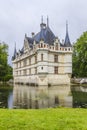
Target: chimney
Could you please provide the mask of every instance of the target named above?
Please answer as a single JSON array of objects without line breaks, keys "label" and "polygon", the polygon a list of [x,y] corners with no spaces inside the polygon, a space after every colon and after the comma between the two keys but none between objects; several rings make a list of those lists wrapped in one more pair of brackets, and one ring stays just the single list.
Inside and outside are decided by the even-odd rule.
[{"label": "chimney", "polygon": [[32,38],[36,35],[34,34],[36,33],[32,32]]}]

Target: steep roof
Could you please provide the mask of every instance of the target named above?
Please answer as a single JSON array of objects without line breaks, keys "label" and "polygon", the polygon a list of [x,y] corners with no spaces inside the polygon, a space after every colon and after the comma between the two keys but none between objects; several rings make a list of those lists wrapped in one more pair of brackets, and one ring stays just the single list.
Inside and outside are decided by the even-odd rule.
[{"label": "steep roof", "polygon": [[41,29],[39,33],[37,33],[34,37],[30,38],[32,37],[27,37],[28,42],[31,44],[32,44],[35,39],[36,43],[39,43],[41,39],[43,39],[45,43],[51,44],[50,45],[54,43],[55,38],[56,38],[54,34],[49,27],[50,26],[45,26],[47,25],[43,23],[39,24],[41,25]]},{"label": "steep roof", "polygon": [[66,23],[66,34],[64,44],[65,47],[71,47],[72,46],[69,38],[68,29],[68,23]]},{"label": "steep roof", "polygon": [[40,42],[41,39],[43,39],[45,43],[51,44],[50,45],[54,43],[55,37],[54,33],[53,33],[49,27],[48,26],[44,28],[41,28],[41,31],[32,38],[37,42]]},{"label": "steep roof", "polygon": [[14,54],[12,57],[12,59],[13,61],[16,57],[17,52],[16,49],[16,44],[15,42]]}]

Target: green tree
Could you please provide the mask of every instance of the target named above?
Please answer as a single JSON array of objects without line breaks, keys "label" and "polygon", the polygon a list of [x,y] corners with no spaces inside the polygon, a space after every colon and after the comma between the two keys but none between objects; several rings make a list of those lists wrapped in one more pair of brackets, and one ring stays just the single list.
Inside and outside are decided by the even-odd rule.
[{"label": "green tree", "polygon": [[7,60],[8,62],[8,45],[5,43],[0,43],[0,81],[4,81],[7,79],[4,77],[7,77],[7,75],[12,75],[12,68],[9,66]]},{"label": "green tree", "polygon": [[87,32],[84,32],[79,39],[78,38],[76,42],[73,46],[73,50],[74,48],[73,53],[73,75],[77,77],[87,77]]}]

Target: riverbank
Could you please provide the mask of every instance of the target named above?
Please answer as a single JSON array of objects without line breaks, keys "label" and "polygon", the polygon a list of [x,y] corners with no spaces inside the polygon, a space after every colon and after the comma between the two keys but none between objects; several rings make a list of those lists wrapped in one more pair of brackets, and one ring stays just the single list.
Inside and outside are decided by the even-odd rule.
[{"label": "riverbank", "polygon": [[71,83],[78,84],[87,84],[87,78],[71,78]]},{"label": "riverbank", "polygon": [[22,110],[24,109],[19,110],[15,109],[17,110],[10,109],[12,110],[6,109],[0,109],[0,130],[87,130],[87,111],[86,109],[76,108],[77,109],[73,108],[52,108],[48,109],[40,109],[36,110],[34,109]]}]

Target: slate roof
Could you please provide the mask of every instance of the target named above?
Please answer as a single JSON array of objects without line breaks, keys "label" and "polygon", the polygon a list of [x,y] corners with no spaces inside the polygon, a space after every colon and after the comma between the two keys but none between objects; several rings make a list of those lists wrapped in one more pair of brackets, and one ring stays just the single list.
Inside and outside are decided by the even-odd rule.
[{"label": "slate roof", "polygon": [[66,22],[66,34],[64,44],[65,47],[71,47],[72,46],[69,38],[68,29],[68,24]]},{"label": "slate roof", "polygon": [[32,44],[35,39],[36,43],[39,43],[41,39],[45,41],[43,42],[50,44],[51,46],[54,42],[55,38],[56,38],[54,34],[49,27],[50,26],[48,26],[44,28],[42,27],[39,33],[36,34],[33,38],[27,37],[27,39],[30,45],[30,42]]},{"label": "slate roof", "polygon": [[45,43],[51,44],[50,45],[54,43],[55,37],[54,33],[53,33],[49,27],[45,27],[47,28],[42,28],[40,32],[34,36],[34,40],[37,42],[40,42],[41,39],[43,39]]},{"label": "slate roof", "polygon": [[[35,40],[37,45],[39,43],[41,39],[45,41],[44,42],[50,45],[53,45],[56,38],[56,37],[52,31],[51,30],[49,26],[48,19],[47,22],[47,27],[46,24],[43,23],[43,19],[41,25],[40,23],[41,28],[40,32],[38,32],[35,36],[31,37],[28,37],[26,36],[27,39],[30,47],[33,48],[33,43]],[[60,43],[60,46],[63,47],[71,47],[72,46],[69,38],[68,31],[68,24],[66,24],[66,34],[64,44]],[[16,47],[15,45],[14,54],[12,58],[13,59],[15,59],[17,52],[16,51]],[[24,47],[20,50],[20,51],[21,56],[24,52]]]},{"label": "slate roof", "polygon": [[[56,37],[52,31],[51,30],[49,26],[48,25],[46,26],[47,25],[43,23],[39,24],[41,25],[41,29],[39,33],[36,34],[33,38],[29,37],[27,37],[27,39],[31,48],[33,47],[33,41],[35,40],[37,44],[39,43],[41,39],[45,41],[43,42],[50,44],[48,45],[53,45],[54,42]],[[66,24],[66,35],[64,43],[64,45],[60,43],[60,46],[69,47],[71,47],[72,46],[69,38],[68,29],[68,24]]]},{"label": "slate roof", "polygon": [[13,61],[16,57],[16,52],[17,54],[16,48],[16,44],[15,42],[14,54],[12,57],[12,59]]},{"label": "slate roof", "polygon": [[68,33],[66,33],[66,35],[64,45],[66,47],[71,47],[71,44]]}]

